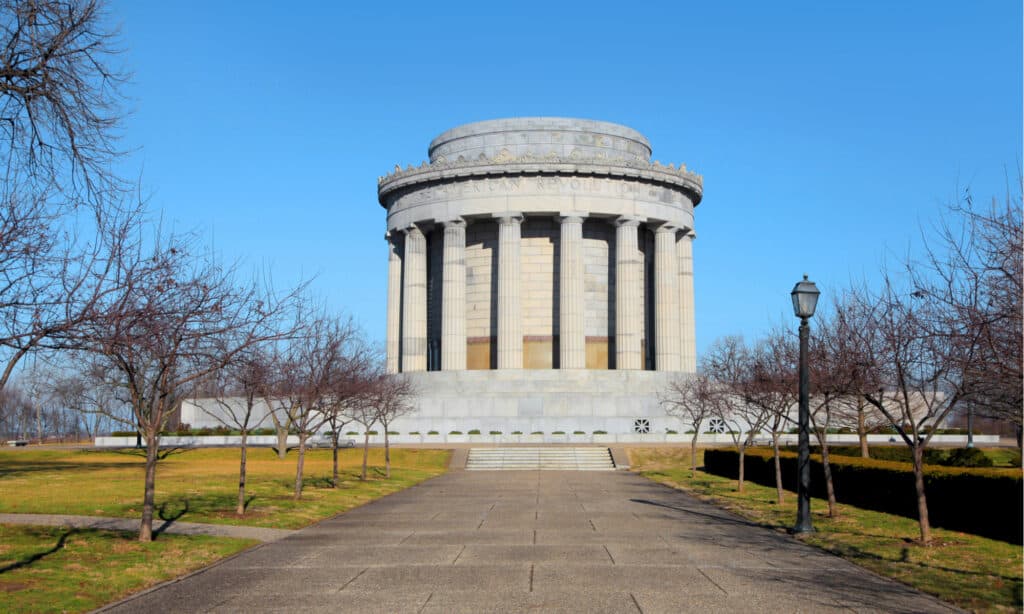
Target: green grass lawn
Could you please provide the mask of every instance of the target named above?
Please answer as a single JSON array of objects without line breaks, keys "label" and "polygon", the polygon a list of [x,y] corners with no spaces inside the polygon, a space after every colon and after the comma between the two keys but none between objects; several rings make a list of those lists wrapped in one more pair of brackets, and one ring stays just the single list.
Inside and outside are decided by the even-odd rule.
[{"label": "green grass lawn", "polygon": [[[1020,546],[963,533],[933,528],[934,544],[922,547],[915,540],[919,534],[916,520],[839,504],[839,518],[827,518],[827,502],[812,498],[812,517],[817,533],[800,536],[801,540],[834,553],[875,572],[895,579],[969,610],[987,612],[1020,612],[1022,604],[1022,550]],[[787,492],[785,505],[777,505],[775,489],[747,482],[743,494],[736,492],[736,481],[699,471],[691,478],[688,448],[634,448],[629,451],[631,468],[648,478],[686,491],[767,527],[783,531],[795,522],[795,493]]]},{"label": "green grass lawn", "polygon": [[28,612],[73,612],[88,611],[153,585],[188,573],[253,545],[255,541],[203,536],[163,535],[150,544],[139,543],[133,533],[68,528],[0,525],[0,610],[11,613]]},{"label": "green grass lawn", "polygon": [[[270,449],[250,448],[248,464],[248,506],[245,516],[236,516],[239,449],[190,449],[171,453],[158,464],[156,484],[157,515],[161,519],[296,529],[444,473],[451,452],[445,450],[392,449],[392,479],[383,478],[383,450],[371,449],[369,480],[360,482],[361,448],[340,451],[341,481],[338,488],[331,488],[331,451],[309,451],[305,465],[305,487],[302,501],[292,500],[296,452],[280,461]],[[161,534],[150,544],[139,543],[134,533],[50,527],[0,525],[0,612],[87,611],[147,587],[203,567],[256,543],[250,540]],[[0,512],[89,515],[140,518],[145,458],[137,451],[35,450],[0,450]]]},{"label": "green grass lawn", "polygon": [[[279,460],[270,448],[250,448],[248,458],[247,507],[245,516],[236,515],[239,449],[189,449],[172,453],[158,463],[156,482],[157,515],[159,519],[297,529],[445,472],[450,454],[448,450],[392,449],[392,478],[383,478],[383,449],[370,449],[370,477],[365,483],[358,479],[362,450],[358,448],[339,451],[341,471],[339,488],[330,488],[331,450],[308,451],[304,471],[305,486],[301,502],[292,498],[297,453],[291,451],[285,460]],[[143,493],[144,458],[141,451],[54,450],[0,450],[0,512],[70,514],[140,518]]]}]

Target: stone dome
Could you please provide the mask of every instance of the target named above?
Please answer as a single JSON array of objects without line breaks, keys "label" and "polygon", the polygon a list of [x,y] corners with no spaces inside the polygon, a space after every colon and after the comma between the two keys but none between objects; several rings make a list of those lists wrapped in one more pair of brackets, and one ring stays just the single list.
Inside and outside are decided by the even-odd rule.
[{"label": "stone dome", "polygon": [[648,162],[651,156],[650,142],[637,131],[625,126],[608,122],[570,118],[544,117],[526,117],[483,121],[462,125],[444,132],[431,142],[428,150],[430,162],[478,159],[482,154],[485,158],[522,157],[546,158],[553,157],[586,160],[612,160],[616,159]]}]

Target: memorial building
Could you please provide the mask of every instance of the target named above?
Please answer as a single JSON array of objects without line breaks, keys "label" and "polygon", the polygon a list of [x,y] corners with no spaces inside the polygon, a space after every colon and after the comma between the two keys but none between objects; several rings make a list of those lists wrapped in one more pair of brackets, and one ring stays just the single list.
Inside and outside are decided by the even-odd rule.
[{"label": "memorial building", "polygon": [[388,282],[386,356],[388,370],[411,377],[419,391],[416,413],[401,420],[401,430],[528,432],[642,432],[676,427],[663,413],[657,397],[671,378],[695,371],[693,265],[694,209],[702,198],[702,178],[682,165],[651,163],[651,145],[640,132],[614,123],[576,119],[538,117],[484,121],[449,129],[429,143],[429,162],[401,168],[378,180],[379,202],[387,211]]}]

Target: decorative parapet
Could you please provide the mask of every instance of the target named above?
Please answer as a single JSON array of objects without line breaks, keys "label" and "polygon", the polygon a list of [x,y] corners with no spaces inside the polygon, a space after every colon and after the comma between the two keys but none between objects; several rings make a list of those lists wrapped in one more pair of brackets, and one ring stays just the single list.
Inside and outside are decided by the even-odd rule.
[{"label": "decorative parapet", "polygon": [[596,176],[638,180],[681,189],[689,194],[695,206],[700,202],[702,195],[702,175],[689,171],[683,163],[678,166],[625,158],[582,158],[551,155],[542,157],[524,156],[513,156],[504,150],[496,156],[489,158],[482,154],[477,159],[467,160],[461,156],[453,161],[440,157],[433,162],[422,162],[419,167],[408,166],[404,169],[397,165],[392,173],[378,178],[378,195],[380,204],[386,207],[389,195],[422,184],[431,184],[442,181],[493,176],[526,175],[559,175]]}]

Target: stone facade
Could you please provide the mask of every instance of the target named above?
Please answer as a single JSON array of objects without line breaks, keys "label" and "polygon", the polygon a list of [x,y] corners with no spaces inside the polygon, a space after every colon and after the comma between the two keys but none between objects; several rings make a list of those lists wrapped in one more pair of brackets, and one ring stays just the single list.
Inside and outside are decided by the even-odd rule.
[{"label": "stone facade", "polygon": [[[393,372],[514,371],[500,379],[538,380],[537,370],[586,371],[588,375],[561,375],[566,382],[576,382],[579,394],[601,389],[599,371],[658,371],[676,375],[695,372],[692,266],[693,210],[702,198],[702,178],[680,166],[650,162],[651,146],[643,135],[627,127],[604,122],[558,118],[521,118],[472,123],[442,133],[429,146],[429,163],[397,169],[379,180],[379,201],[386,210],[389,264],[387,366]],[[445,415],[428,376],[416,378],[423,384],[421,412]],[[608,376],[611,387],[622,378]],[[487,395],[488,386],[479,386],[479,394]]]}]

